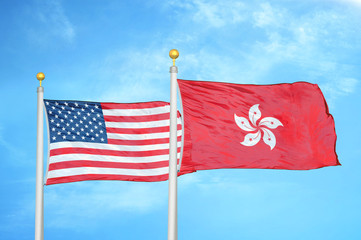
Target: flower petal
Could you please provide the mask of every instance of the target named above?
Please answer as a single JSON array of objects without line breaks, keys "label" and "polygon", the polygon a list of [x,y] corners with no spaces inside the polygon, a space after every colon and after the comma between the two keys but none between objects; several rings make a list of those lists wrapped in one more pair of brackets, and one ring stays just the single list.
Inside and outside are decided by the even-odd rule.
[{"label": "flower petal", "polygon": [[234,118],[236,123],[242,130],[247,131],[255,131],[256,129],[257,128],[253,128],[250,124],[250,123],[247,119],[243,117],[239,117],[235,114],[234,113]]},{"label": "flower petal", "polygon": [[283,125],[278,119],[271,117],[266,117],[262,119],[261,120],[259,124],[261,127],[261,125],[263,126],[267,126],[269,128],[274,129],[278,127],[279,126],[283,126]]},{"label": "flower petal", "polygon": [[271,150],[275,147],[276,143],[276,139],[274,134],[268,129],[261,127],[262,130],[264,134],[263,136],[263,140],[266,144],[270,146]]},{"label": "flower petal", "polygon": [[256,123],[257,121],[261,116],[261,113],[258,107],[259,107],[259,104],[256,104],[252,106],[249,111],[249,118],[253,125],[256,126],[258,125]]},{"label": "flower petal", "polygon": [[257,144],[260,141],[261,137],[261,133],[259,129],[257,133],[250,133],[246,135],[243,142],[241,142],[242,145],[247,146],[253,146]]}]

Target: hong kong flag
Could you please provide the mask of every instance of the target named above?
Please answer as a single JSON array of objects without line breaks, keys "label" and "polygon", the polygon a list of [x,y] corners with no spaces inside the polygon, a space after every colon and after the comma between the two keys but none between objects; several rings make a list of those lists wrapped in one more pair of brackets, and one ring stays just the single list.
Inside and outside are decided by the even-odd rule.
[{"label": "hong kong flag", "polygon": [[184,148],[182,164],[182,169],[191,171],[208,169],[231,168],[251,168],[274,169],[306,170],[330,166],[340,165],[335,149],[336,137],[334,122],[321,91],[317,85],[304,82],[289,84],[261,85],[244,85],[227,83],[178,80],[183,107],[184,127]]}]

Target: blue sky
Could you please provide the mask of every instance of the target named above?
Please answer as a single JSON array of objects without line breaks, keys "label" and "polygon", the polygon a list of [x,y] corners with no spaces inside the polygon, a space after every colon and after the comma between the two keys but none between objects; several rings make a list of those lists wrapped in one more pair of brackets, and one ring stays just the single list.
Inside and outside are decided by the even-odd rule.
[{"label": "blue sky", "polygon": [[[242,239],[246,240],[361,239],[359,226],[361,219],[361,151],[359,146],[361,89],[361,0],[334,0],[214,1],[196,0],[174,1],[48,1],[0,1],[0,63],[2,77],[0,81],[0,157],[0,239],[34,239],[35,209],[36,120],[36,72],[43,71],[47,77],[43,83],[46,98],[120,102],[169,101],[169,67],[171,63],[168,53],[171,48],[178,48],[180,55],[177,64],[179,68],[178,78],[187,79],[259,84],[306,81],[318,84],[323,92],[334,117],[338,136],[336,150],[342,166],[306,171],[243,169],[202,171],[180,177],[178,181],[178,214],[179,239]],[[107,181],[93,181],[45,186],[45,239],[167,239],[167,226],[168,182],[142,183]]]}]

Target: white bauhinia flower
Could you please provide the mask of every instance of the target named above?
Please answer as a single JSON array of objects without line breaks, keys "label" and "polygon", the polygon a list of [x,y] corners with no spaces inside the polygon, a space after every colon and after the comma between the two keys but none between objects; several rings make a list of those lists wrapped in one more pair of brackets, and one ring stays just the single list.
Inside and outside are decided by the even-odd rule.
[{"label": "white bauhinia flower", "polygon": [[244,117],[240,117],[234,114],[235,121],[238,126],[243,130],[248,132],[252,132],[254,133],[249,133],[245,136],[244,141],[240,143],[245,146],[255,146],[260,140],[263,132],[263,140],[266,144],[270,146],[271,150],[275,147],[276,143],[276,138],[272,131],[267,128],[274,129],[279,126],[283,126],[281,122],[277,119],[272,117],[266,117],[260,120],[259,124],[257,126],[257,122],[261,117],[261,113],[259,109],[259,104],[255,104],[250,108],[249,113],[249,120]]}]

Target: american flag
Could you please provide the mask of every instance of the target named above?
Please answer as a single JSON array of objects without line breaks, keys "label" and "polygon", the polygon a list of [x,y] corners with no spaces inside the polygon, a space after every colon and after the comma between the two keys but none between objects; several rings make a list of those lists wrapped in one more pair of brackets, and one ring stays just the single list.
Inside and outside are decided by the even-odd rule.
[{"label": "american flag", "polygon": [[[170,107],[168,102],[122,103],[106,103],[75,101],[51,100],[44,99],[47,114],[49,133],[49,155],[46,185],[89,180],[114,180],[137,181],[160,181],[168,179],[169,165],[169,117]],[[178,112],[177,138],[178,142],[178,164],[181,149],[182,127],[180,115]]]}]

